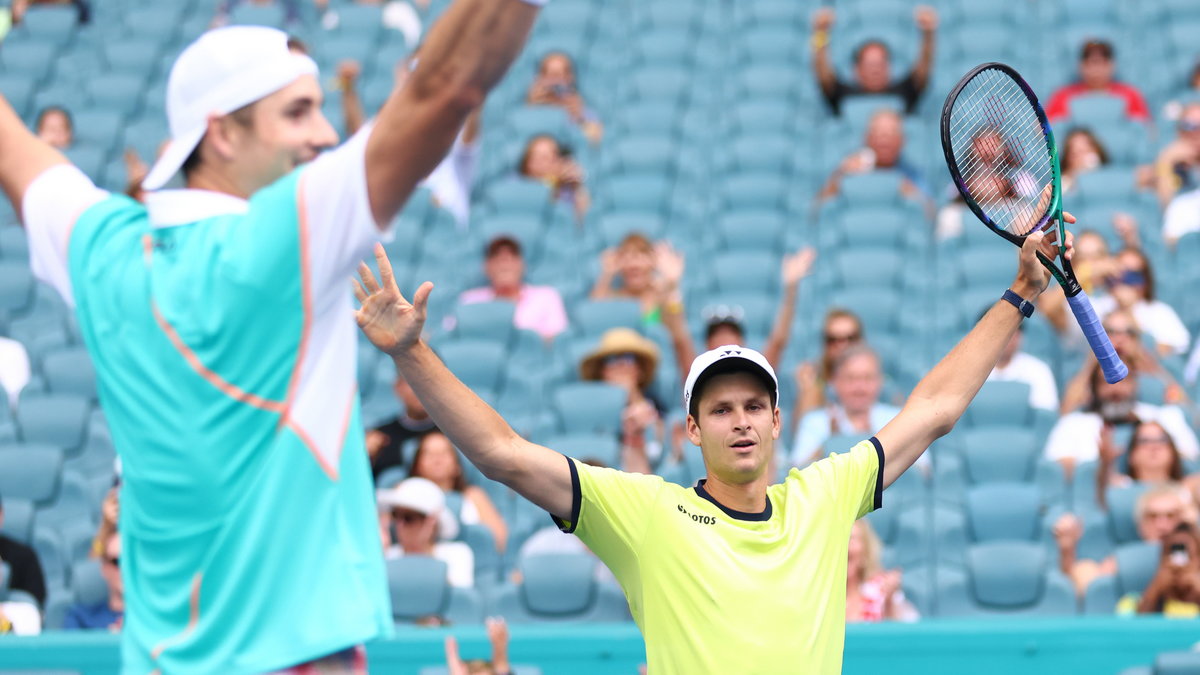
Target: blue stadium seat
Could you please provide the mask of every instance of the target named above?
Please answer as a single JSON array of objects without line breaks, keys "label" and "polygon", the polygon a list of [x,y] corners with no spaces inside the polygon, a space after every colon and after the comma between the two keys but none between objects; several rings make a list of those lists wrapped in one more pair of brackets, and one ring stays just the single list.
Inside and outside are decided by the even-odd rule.
[{"label": "blue stadium seat", "polygon": [[85,443],[88,418],[92,407],[85,397],[67,394],[28,394],[22,396],[17,406],[16,419],[21,439],[27,443],[44,443],[61,449],[69,455],[77,455]]},{"label": "blue stadium seat", "polygon": [[668,136],[656,133],[645,134],[629,133],[614,139],[604,149],[605,165],[618,172],[651,171],[673,171],[679,149],[676,141]]},{"label": "blue stadium seat", "polygon": [[965,500],[968,528],[972,541],[979,543],[994,541],[1036,541],[1040,533],[1040,521],[1041,499],[1038,487],[1029,483],[997,482],[988,482],[966,490]]},{"label": "blue stadium seat", "polygon": [[519,564],[522,580],[520,585],[506,585],[497,590],[490,610],[503,616],[511,623],[629,621],[626,599],[619,588],[595,581],[594,568],[601,563],[588,554],[544,554],[524,557]]},{"label": "blue stadium seat", "polygon": [[456,337],[461,339],[482,340],[503,345],[509,344],[516,329],[513,323],[516,306],[514,302],[502,300],[458,305],[455,310],[456,320],[454,331]]},{"label": "blue stadium seat", "polygon": [[38,85],[36,78],[29,74],[19,71],[10,70],[0,74],[0,91],[19,116],[32,115],[38,111],[30,110],[34,92]]},{"label": "blue stadium seat", "polygon": [[453,373],[469,387],[495,393],[500,389],[503,383],[503,368],[507,353],[507,348],[502,342],[477,339],[463,339],[440,344],[437,348],[439,355]]},{"label": "blue stadium seat", "polygon": [[29,259],[28,238],[24,229],[20,227],[0,227],[0,259],[15,262],[24,262]]},{"label": "blue stadium seat", "polygon": [[[749,64],[786,64],[797,61],[803,52],[802,40],[798,40],[795,28],[787,26],[763,25],[743,30],[735,43],[737,57]],[[790,79],[776,80],[777,84],[792,80]]]},{"label": "blue stadium seat", "polygon": [[608,467],[619,468],[621,464],[620,459],[620,446],[617,436],[611,433],[604,432],[589,433],[558,434],[541,439],[542,444],[565,455],[581,460],[593,459],[599,461]]},{"label": "blue stadium seat", "polygon": [[600,215],[595,220],[596,232],[602,245],[606,248],[616,246],[628,235],[632,233],[638,233],[654,241],[663,236],[665,228],[665,220],[660,213],[653,211],[619,211]]},{"label": "blue stadium seat", "polygon": [[1071,120],[1086,126],[1094,126],[1118,122],[1125,119],[1126,102],[1124,98],[1118,96],[1102,93],[1079,95],[1070,100],[1069,111]]},{"label": "blue stadium seat", "polygon": [[49,506],[58,497],[63,461],[63,452],[57,448],[37,443],[0,445],[0,496],[7,501],[9,496],[30,501],[37,507]]},{"label": "blue stadium seat", "polygon": [[1136,189],[1134,171],[1128,167],[1110,166],[1096,169],[1079,175],[1075,183],[1075,197],[1090,205],[1113,201],[1127,203],[1136,201]]},{"label": "blue stadium seat", "polygon": [[1077,614],[1078,609],[1074,590],[1066,577],[1050,567],[1046,552],[1041,544],[1026,542],[995,542],[972,545],[966,552],[967,570],[961,576],[945,570],[939,570],[937,581],[937,607],[939,616],[1064,616]]},{"label": "blue stadium seat", "polygon": [[284,10],[282,5],[272,4],[262,5],[243,3],[236,7],[229,17],[229,24],[234,25],[258,25],[282,28],[284,23]]},{"label": "blue stadium seat", "polygon": [[963,448],[963,457],[967,476],[971,483],[1002,482],[1014,481],[1018,482],[1031,481],[1033,477],[1034,467],[1042,449],[1032,430],[1013,425],[963,429],[958,436]]},{"label": "blue stadium seat", "polygon": [[86,90],[91,103],[98,108],[103,108],[128,115],[137,111],[145,85],[145,80],[142,76],[118,73],[100,74],[89,80],[86,85]]},{"label": "blue stadium seat", "polygon": [[633,100],[651,100],[667,102],[679,102],[687,96],[691,86],[691,79],[688,68],[676,66],[654,66],[633,70],[625,81]]},{"label": "blue stadium seat", "polygon": [[902,252],[894,249],[856,247],[846,249],[833,254],[833,269],[835,286],[842,288],[885,287],[900,287],[903,272],[907,258]]},{"label": "blue stadium seat", "polygon": [[71,560],[66,554],[59,534],[56,529],[38,526],[34,529],[31,545],[35,552],[42,570],[43,576],[47,587],[63,587],[67,585]]},{"label": "blue stadium seat", "polygon": [[3,521],[0,525],[0,532],[20,542],[28,544],[32,542],[33,527],[35,508],[31,500],[14,497],[3,496]]},{"label": "blue stadium seat", "polygon": [[1119,545],[1139,541],[1135,519],[1135,506],[1139,497],[1149,489],[1148,485],[1137,483],[1124,487],[1109,487],[1105,492],[1108,509],[1109,527],[1114,542]]},{"label": "blue stadium seat", "polygon": [[48,5],[32,6],[27,10],[18,27],[13,32],[20,37],[56,45],[62,45],[68,42],[75,31],[79,15],[78,10],[74,7]]},{"label": "blue stadium seat", "polygon": [[84,143],[80,142],[76,144],[66,152],[68,159],[78,168],[98,184],[104,184],[106,179],[105,172],[107,164],[109,147]]},{"label": "blue stadium seat", "polygon": [[621,428],[621,414],[627,402],[627,393],[619,387],[601,382],[574,382],[558,386],[552,394],[553,407],[558,419],[560,431],[565,434],[586,433],[606,433],[616,437]]},{"label": "blue stadium seat", "polygon": [[779,256],[774,251],[756,250],[717,251],[712,263],[712,270],[715,289],[720,292],[752,292],[773,293],[778,289],[780,262]]},{"label": "blue stadium seat", "polygon": [[106,41],[101,46],[105,63],[112,72],[127,74],[146,80],[153,75],[158,66],[160,54],[161,42],[155,37],[126,37],[119,40]]},{"label": "blue stadium seat", "polygon": [[965,415],[967,426],[974,428],[997,425],[1024,426],[1032,423],[1033,412],[1029,403],[1030,385],[1024,382],[1008,381],[989,381],[984,384],[967,409]]},{"label": "blue stadium seat", "polygon": [[108,587],[103,577],[99,561],[93,559],[76,562],[71,568],[71,578],[73,597],[75,603],[80,605],[93,606],[106,602],[108,598]]},{"label": "blue stadium seat", "polygon": [[721,244],[726,250],[754,250],[777,251],[783,247],[785,231],[789,224],[787,217],[777,210],[762,208],[748,208],[726,212],[717,218],[715,228]]},{"label": "blue stadium seat", "polygon": [[498,182],[489,189],[487,195],[487,201],[496,213],[518,213],[530,215],[545,213],[549,207],[549,192],[546,186],[539,182],[527,180],[507,180]]},{"label": "blue stadium seat", "polygon": [[777,133],[786,134],[795,126],[797,117],[794,108],[785,100],[749,100],[737,103],[731,110],[731,117],[734,128],[744,134],[753,134],[758,135],[768,133],[773,135]]},{"label": "blue stadium seat", "polygon": [[612,328],[623,327],[636,329],[641,325],[642,315],[640,303],[636,300],[614,299],[586,300],[575,304],[570,310],[572,327],[582,336],[589,336],[597,339],[606,331]]},{"label": "blue stadium seat", "polygon": [[0,315],[4,314],[13,315],[22,313],[32,305],[34,294],[34,278],[27,262],[4,260],[0,262]]},{"label": "blue stadium seat", "polygon": [[462,524],[458,539],[470,547],[474,556],[474,580],[477,588],[486,589],[491,587],[501,580],[502,562],[496,547],[496,541],[490,529],[480,524]]},{"label": "blue stadium seat", "polygon": [[1161,545],[1154,542],[1134,542],[1118,547],[1114,552],[1117,562],[1118,571],[1114,575],[1098,577],[1088,585],[1083,601],[1083,611],[1087,614],[1112,615],[1121,599],[1130,594],[1141,594],[1149,583],[1156,571],[1161,559]]},{"label": "blue stadium seat", "polygon": [[898,172],[887,170],[876,170],[876,171],[846,176],[841,183],[841,198],[845,203],[859,205],[875,205],[894,204],[900,201],[901,176]]},{"label": "blue stadium seat", "polygon": [[392,601],[393,618],[399,623],[412,623],[427,617],[441,617],[455,624],[469,624],[481,622],[483,617],[483,605],[478,593],[472,589],[455,588],[448,585],[446,562],[425,556],[406,556],[386,561],[389,589]]},{"label": "blue stadium seat", "polygon": [[646,172],[642,171],[610,175],[604,179],[598,202],[611,211],[637,211],[642,212],[651,211],[664,212],[669,202],[672,189],[672,178],[659,172]]}]

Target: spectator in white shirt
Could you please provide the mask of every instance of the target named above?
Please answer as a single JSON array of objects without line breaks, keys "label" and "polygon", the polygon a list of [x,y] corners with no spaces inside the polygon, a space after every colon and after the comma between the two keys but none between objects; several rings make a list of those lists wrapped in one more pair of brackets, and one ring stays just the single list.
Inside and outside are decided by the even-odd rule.
[{"label": "spectator in white shirt", "polygon": [[1118,272],[1109,282],[1110,295],[1097,298],[1094,302],[1095,311],[1102,318],[1119,308],[1130,310],[1141,330],[1153,337],[1161,355],[1184,354],[1191,342],[1189,332],[1174,309],[1162,301],[1155,299],[1155,280],[1153,271],[1147,258],[1140,249],[1126,248],[1116,255]]},{"label": "spectator in white shirt", "polygon": [[792,465],[804,466],[828,452],[849,450],[843,448],[821,448],[828,438],[836,434],[850,434],[868,438],[885,425],[900,411],[898,407],[879,402],[883,381],[881,364],[878,356],[867,345],[855,344],[842,351],[833,363],[831,384],[836,399],[828,405],[806,413],[799,423],[792,454]]},{"label": "spectator in white shirt", "polygon": [[989,381],[1012,381],[1030,384],[1029,403],[1033,407],[1057,412],[1059,403],[1057,387],[1053,373],[1045,362],[1030,354],[1020,351],[1023,338],[1024,322],[1013,335],[1002,352],[999,360],[987,379]]},{"label": "spectator in white shirt", "polygon": [[525,268],[521,244],[514,238],[506,235],[500,235],[491,240],[485,250],[484,271],[490,285],[467,290],[461,294],[458,301],[460,305],[503,300],[517,303],[513,322],[517,328],[534,331],[548,342],[566,330],[568,323],[565,307],[561,295],[555,287],[531,285],[524,282]]},{"label": "spectator in white shirt", "polygon": [[1163,237],[1166,242],[1173,246],[1186,234],[1200,231],[1200,188],[1177,194],[1168,204],[1165,211],[1163,225]]},{"label": "spectator in white shirt", "polygon": [[1188,424],[1182,410],[1175,405],[1158,406],[1136,400],[1138,375],[1134,370],[1124,379],[1114,384],[1105,383],[1101,369],[1093,365],[1090,377],[1090,400],[1084,410],[1062,416],[1050,432],[1045,448],[1045,458],[1060,462],[1069,474],[1077,463],[1098,460],[1102,429],[1106,423],[1112,425],[1131,425],[1141,421],[1155,421],[1168,433],[1182,457],[1191,461],[1200,455],[1200,442]]},{"label": "spectator in white shirt", "polygon": [[[386,557],[395,558],[411,555],[425,555],[444,561],[447,565],[448,582],[451,586],[468,588],[474,586],[474,554],[466,542],[452,541],[460,531],[457,521],[446,507],[445,493],[434,483],[426,479],[413,477],[403,480],[393,488],[380,491],[377,498],[381,511],[381,521]],[[395,539],[390,538],[394,527]]]}]

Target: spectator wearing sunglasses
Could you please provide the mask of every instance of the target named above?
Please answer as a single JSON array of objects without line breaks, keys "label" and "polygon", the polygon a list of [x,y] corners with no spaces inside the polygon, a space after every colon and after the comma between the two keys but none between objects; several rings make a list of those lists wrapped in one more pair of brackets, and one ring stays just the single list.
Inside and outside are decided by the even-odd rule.
[{"label": "spectator wearing sunglasses", "polygon": [[474,586],[474,553],[466,543],[454,540],[459,532],[458,520],[447,510],[445,494],[433,481],[418,477],[409,477],[391,488],[380,491],[377,498],[381,513],[381,526],[386,558],[420,555],[432,557],[447,563],[447,581],[452,586],[469,588]]},{"label": "spectator wearing sunglasses", "polygon": [[1102,318],[1117,309],[1124,309],[1131,313],[1140,329],[1154,340],[1160,355],[1176,355],[1185,353],[1191,342],[1189,332],[1177,313],[1171,306],[1155,298],[1155,276],[1149,261],[1144,252],[1136,248],[1125,248],[1116,255],[1116,272],[1106,282],[1110,294],[1095,299],[1094,307],[1098,315]]},{"label": "spectator wearing sunglasses", "polygon": [[632,329],[620,327],[606,331],[595,348],[583,358],[580,364],[580,378],[589,381],[601,381],[624,389],[627,394],[626,404],[621,416],[622,465],[625,470],[640,473],[651,473],[650,459],[660,454],[664,436],[663,413],[665,408],[651,391],[660,353],[654,342],[640,335]]},{"label": "spectator wearing sunglasses", "polygon": [[1106,488],[1110,486],[1122,487],[1137,483],[1151,485],[1170,482],[1182,484],[1192,495],[1200,485],[1200,474],[1187,475],[1183,459],[1171,435],[1161,423],[1151,420],[1136,422],[1127,447],[1119,447],[1113,440],[1113,429],[1109,424],[1102,428],[1100,446],[1100,465],[1097,474],[1096,502],[1104,508]]},{"label": "spectator wearing sunglasses", "polygon": [[864,337],[863,324],[857,315],[847,309],[839,308],[831,308],[826,315],[823,327],[823,351],[818,361],[803,363],[796,368],[795,377],[798,392],[797,401],[793,411],[793,419],[798,421],[807,413],[826,405],[828,396],[827,388],[831,378],[834,362],[840,353],[850,346],[862,342]]},{"label": "spectator wearing sunglasses", "polygon": [[99,630],[120,631],[123,622],[124,606],[123,585],[120,569],[121,543],[119,534],[115,531],[110,531],[107,536],[99,561],[101,566],[101,575],[108,589],[107,597],[101,602],[94,605],[75,604],[68,608],[63,627],[67,630]]},{"label": "spectator wearing sunglasses", "polygon": [[[1184,106],[1176,123],[1177,134],[1175,139],[1160,151],[1155,162],[1155,174],[1156,192],[1161,203],[1168,208],[1174,198],[1181,193],[1194,190],[1200,186],[1200,102],[1192,102]],[[1163,233],[1170,240],[1169,226]]]}]

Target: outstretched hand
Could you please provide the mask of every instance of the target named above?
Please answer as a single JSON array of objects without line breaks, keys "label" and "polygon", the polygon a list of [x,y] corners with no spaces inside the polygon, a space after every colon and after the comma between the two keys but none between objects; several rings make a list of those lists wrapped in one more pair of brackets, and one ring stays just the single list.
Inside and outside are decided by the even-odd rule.
[{"label": "outstretched hand", "polygon": [[377,243],[374,251],[380,272],[380,279],[378,283],[366,263],[360,263],[358,271],[363,283],[353,280],[355,296],[362,306],[355,313],[357,324],[373,345],[394,358],[418,343],[427,314],[428,299],[434,285],[430,282],[424,282],[417,290],[411,303],[399,292],[390,261],[382,245]]}]

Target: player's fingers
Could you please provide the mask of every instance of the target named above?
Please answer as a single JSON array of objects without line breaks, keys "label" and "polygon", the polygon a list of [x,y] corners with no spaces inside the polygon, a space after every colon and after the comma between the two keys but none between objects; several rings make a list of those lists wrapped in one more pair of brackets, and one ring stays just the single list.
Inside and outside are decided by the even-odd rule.
[{"label": "player's fingers", "polygon": [[371,294],[377,293],[380,289],[370,268],[366,264],[365,262],[360,262],[358,268],[359,274],[363,281],[363,285],[367,291]]},{"label": "player's fingers", "polygon": [[1074,253],[1074,235],[1070,231],[1066,232],[1065,243],[1064,258],[1067,260],[1071,260]]},{"label": "player's fingers", "polygon": [[1077,222],[1075,217],[1069,212],[1064,211],[1062,215],[1065,222],[1069,224],[1074,224]]},{"label": "player's fingers", "polygon": [[351,279],[355,297],[360,303],[364,303],[369,296],[357,279]]},{"label": "player's fingers", "polygon": [[380,279],[382,288],[389,290],[398,289],[395,280],[392,266],[385,250],[382,244],[376,243],[374,252],[380,272]]},{"label": "player's fingers", "polygon": [[426,281],[418,288],[414,295],[413,306],[417,311],[419,316],[424,316],[427,306],[429,297],[434,287],[433,282]]}]

